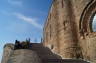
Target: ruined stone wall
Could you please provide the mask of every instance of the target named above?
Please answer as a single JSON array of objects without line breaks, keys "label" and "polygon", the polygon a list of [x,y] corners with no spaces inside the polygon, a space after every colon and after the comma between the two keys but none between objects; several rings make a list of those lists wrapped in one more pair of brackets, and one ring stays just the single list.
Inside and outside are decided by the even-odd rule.
[{"label": "ruined stone wall", "polygon": [[14,50],[14,51],[9,58],[7,63],[41,63],[41,61],[36,52],[32,51],[33,50],[24,49],[20,49],[18,50]]},{"label": "ruined stone wall", "polygon": [[[63,58],[76,58],[76,51],[77,43],[76,43],[77,41],[77,37],[75,36],[73,36],[76,31],[77,30],[74,30],[75,25],[74,24],[75,20],[74,22],[75,18],[73,16],[75,15],[71,13],[75,13],[69,10],[73,10],[72,7],[71,1],[69,0],[54,0],[52,5],[51,10],[49,13],[49,15],[47,21],[45,25],[44,32],[45,36],[43,36],[47,38],[43,41],[46,43],[48,44],[46,45],[53,45],[53,47],[52,47],[55,52],[56,50],[56,53],[59,53],[62,57]],[[47,32],[50,31],[50,27],[47,26],[51,26],[51,30],[52,28],[51,32]],[[52,37],[50,38],[52,39],[49,39],[50,35],[50,33]],[[50,15],[51,13],[51,19],[49,19]],[[55,31],[52,30],[54,29]],[[55,33],[52,33],[53,32]]]},{"label": "ruined stone wall", "polygon": [[[51,47],[53,52],[54,50],[56,54],[57,53],[63,58],[80,58],[84,59],[89,60],[94,58],[94,60],[96,56],[95,54],[96,50],[94,49],[96,49],[95,42],[96,38],[95,37],[96,34],[91,31],[90,30],[90,20],[92,23],[91,18],[92,14],[93,15],[96,10],[95,11],[96,7],[96,0],[54,0],[50,10],[49,13],[47,20],[45,24],[44,31],[44,45],[46,46],[50,45],[50,49]],[[50,35],[51,37],[49,40]],[[87,32],[84,32],[85,30]],[[82,31],[83,29],[84,31]],[[55,3],[56,2],[58,3]],[[55,13],[57,14],[54,14]]]},{"label": "ruined stone wall", "polygon": [[4,47],[3,55],[1,63],[7,63],[8,60],[12,52],[13,52],[14,46],[13,44],[6,44]]}]

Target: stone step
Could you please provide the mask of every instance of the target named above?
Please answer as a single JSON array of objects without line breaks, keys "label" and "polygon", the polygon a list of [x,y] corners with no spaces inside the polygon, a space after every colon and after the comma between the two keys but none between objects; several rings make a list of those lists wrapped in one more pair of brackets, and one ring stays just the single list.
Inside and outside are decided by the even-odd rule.
[{"label": "stone step", "polygon": [[50,59],[48,58],[52,59],[56,59],[58,58],[54,56],[56,55],[52,53],[50,49],[45,47],[41,44],[38,44],[34,43],[36,44],[31,44],[32,48],[31,46],[31,50],[35,51],[40,58],[41,59]]},{"label": "stone step", "polygon": [[42,60],[42,63],[91,63],[83,60],[73,59],[72,59],[49,59],[45,60]]}]

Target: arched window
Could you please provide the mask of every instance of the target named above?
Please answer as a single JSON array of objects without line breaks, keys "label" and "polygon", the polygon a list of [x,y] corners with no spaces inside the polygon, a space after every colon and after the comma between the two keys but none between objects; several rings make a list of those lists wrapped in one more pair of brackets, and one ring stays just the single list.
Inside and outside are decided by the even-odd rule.
[{"label": "arched window", "polygon": [[82,13],[80,21],[80,26],[79,24],[80,30],[80,36],[90,36],[90,34],[93,35],[95,34],[92,32],[96,32],[96,0],[92,0],[88,3],[89,4],[85,6],[87,7],[85,7],[83,12]]}]

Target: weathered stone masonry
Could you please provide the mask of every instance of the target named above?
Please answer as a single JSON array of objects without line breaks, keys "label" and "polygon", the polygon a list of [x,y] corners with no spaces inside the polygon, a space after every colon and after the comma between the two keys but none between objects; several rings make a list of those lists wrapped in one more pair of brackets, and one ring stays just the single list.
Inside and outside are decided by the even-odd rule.
[{"label": "weathered stone masonry", "polygon": [[96,0],[53,0],[53,2],[50,9],[49,14],[46,21],[44,29],[44,36],[43,43],[45,46],[50,48],[53,52],[58,54],[63,58],[80,58],[93,61],[96,59],[96,44],[95,46],[96,42],[96,33],[94,32],[92,32],[92,18],[96,12]]}]

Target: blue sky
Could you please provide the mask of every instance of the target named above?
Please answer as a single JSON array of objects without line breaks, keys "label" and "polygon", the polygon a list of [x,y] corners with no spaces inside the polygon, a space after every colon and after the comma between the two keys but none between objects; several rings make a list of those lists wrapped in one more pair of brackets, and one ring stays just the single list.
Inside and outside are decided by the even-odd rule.
[{"label": "blue sky", "polygon": [[49,6],[50,8],[51,2],[53,0],[0,0],[0,30],[1,28],[0,33],[0,60],[1,58],[4,44],[9,43],[15,43],[13,42],[17,39],[21,41],[25,40],[27,38],[31,38],[31,40],[33,43],[36,38],[38,43],[39,42],[40,42],[42,35],[43,26],[45,21],[48,14]]}]

